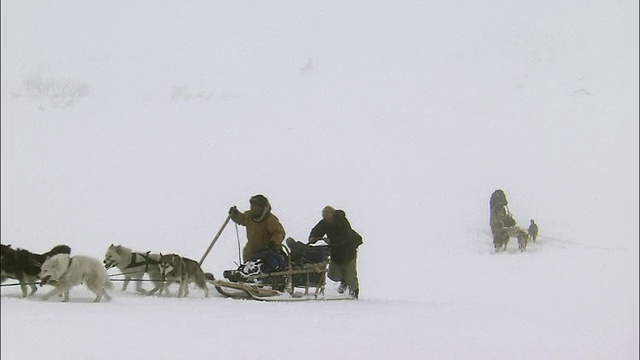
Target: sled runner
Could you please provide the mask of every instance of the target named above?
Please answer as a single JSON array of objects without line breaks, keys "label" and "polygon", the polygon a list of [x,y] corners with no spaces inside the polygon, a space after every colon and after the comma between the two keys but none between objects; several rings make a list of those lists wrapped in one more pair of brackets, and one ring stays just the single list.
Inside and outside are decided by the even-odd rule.
[{"label": "sled runner", "polygon": [[258,253],[249,261],[242,264],[235,270],[228,270],[223,273],[226,280],[214,280],[210,281],[222,296],[237,299],[249,299],[263,301],[298,301],[321,300],[341,300],[354,299],[350,295],[331,296],[325,295],[326,275],[330,258],[329,246],[310,246],[289,238],[286,243],[291,249],[283,246],[283,250],[265,250]]},{"label": "sled runner", "polygon": [[213,284],[217,291],[222,295],[229,298],[238,299],[248,299],[262,301],[275,301],[282,302],[305,301],[317,301],[340,300],[353,300],[352,296],[346,294],[333,296],[327,296],[323,294],[318,295],[309,293],[296,292],[292,293],[285,291],[281,292],[276,290],[260,287],[259,285],[243,283],[237,283],[219,280],[215,280]]}]

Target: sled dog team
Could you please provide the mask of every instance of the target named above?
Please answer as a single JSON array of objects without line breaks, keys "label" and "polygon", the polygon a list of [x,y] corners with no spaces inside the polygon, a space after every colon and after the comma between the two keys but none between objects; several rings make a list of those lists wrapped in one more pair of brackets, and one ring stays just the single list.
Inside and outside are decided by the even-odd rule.
[{"label": "sled dog team", "polygon": [[[69,300],[69,292],[72,287],[83,284],[96,295],[94,302],[99,302],[104,298],[110,301],[111,297],[106,290],[113,290],[113,285],[106,270],[115,267],[125,276],[122,291],[125,291],[132,280],[136,282],[135,291],[142,294],[168,293],[168,286],[176,282],[179,286],[177,297],[188,296],[190,283],[194,283],[205,292],[205,298],[210,294],[205,281],[213,279],[213,274],[204,273],[197,261],[176,254],[144,253],[136,252],[124,246],[111,244],[107,250],[103,261],[93,257],[81,255],[70,255],[71,249],[66,245],[59,245],[44,254],[36,254],[24,249],[15,249],[8,245],[2,244],[0,258],[2,283],[9,278],[18,280],[24,297],[33,295],[37,290],[35,283],[39,278],[41,286],[47,284],[55,287],[41,298],[45,300],[62,294],[64,303]],[[155,287],[149,291],[142,288],[141,280],[146,273]],[[27,293],[27,285],[31,287],[31,292]]]},{"label": "sled dog team", "polygon": [[[131,280],[136,281],[136,292],[148,295],[168,293],[168,284],[179,283],[178,297],[188,296],[188,285],[192,282],[205,291],[205,296],[208,297],[208,291],[205,274],[197,261],[176,254],[146,253],[135,252],[124,246],[111,244],[107,250],[103,263],[106,269],[116,267],[124,276],[123,291],[125,291]],[[146,273],[154,286],[150,292],[142,288],[141,280]]]},{"label": "sled dog team", "polygon": [[[86,256],[70,255],[71,249],[67,246],[58,246],[44,254],[35,254],[23,249],[14,249],[9,245],[2,245],[2,281],[11,278],[17,279],[22,287],[23,297],[27,296],[27,284],[32,287],[31,295],[37,291],[33,281],[40,279],[42,284],[50,284],[54,286],[53,290],[43,296],[44,300],[57,295],[63,295],[66,302],[69,298],[69,290],[74,286],[83,284],[96,295],[95,302],[100,302],[102,298],[111,299],[106,290],[111,290],[113,286],[107,274],[108,269],[117,268],[124,277],[122,290],[125,291],[131,281],[136,281],[136,291],[141,294],[159,294],[168,293],[168,286],[176,282],[179,286],[177,297],[188,296],[190,283],[194,283],[205,292],[205,298],[210,294],[206,283],[216,281],[212,273],[204,273],[199,263],[194,260],[176,254],[146,253],[137,252],[121,245],[111,244],[108,248],[102,263],[97,259]],[[359,286],[356,267],[357,249],[362,243],[362,238],[351,226],[343,210],[336,209],[330,206],[325,206],[322,211],[322,219],[312,228],[307,245],[322,241],[326,243],[331,254],[327,278],[340,283],[338,290],[341,294],[348,290],[351,297],[357,299],[359,295]],[[236,224],[246,227],[247,241],[243,253],[244,263],[252,266],[259,264],[262,271],[261,254],[282,250],[285,231],[278,219],[271,211],[271,206],[265,195],[260,194],[250,197],[250,210],[242,212],[235,206],[231,206],[226,223],[232,219]],[[142,288],[141,280],[146,274],[154,287],[149,291]]]},{"label": "sled dog team", "polygon": [[[10,278],[18,280],[23,297],[32,296],[37,290],[35,283],[38,278],[41,285],[49,284],[55,287],[41,298],[46,300],[54,296],[63,295],[63,301],[69,301],[69,292],[72,287],[83,284],[96,295],[94,302],[100,302],[103,298],[112,299],[107,290],[113,290],[113,285],[107,273],[108,269],[116,267],[124,277],[122,291],[125,291],[132,280],[136,282],[135,289],[137,293],[150,295],[168,293],[168,286],[176,282],[179,286],[177,297],[188,296],[190,283],[194,283],[205,292],[205,298],[210,294],[206,281],[214,281],[212,273],[204,273],[197,261],[176,254],[146,253],[136,252],[124,246],[111,244],[108,248],[103,261],[89,256],[78,255],[70,256],[71,250],[68,245],[59,245],[42,254],[33,253],[24,249],[13,249],[10,245],[0,244],[1,283]],[[333,268],[342,270],[332,276],[331,265],[329,279],[341,282],[341,288],[348,286],[354,297],[358,298],[358,284],[355,266],[356,248],[362,241],[351,244],[338,242],[341,238],[336,231],[342,229],[348,239],[352,238],[350,226],[336,226],[334,216],[327,216],[339,213],[328,205],[323,211],[323,220],[313,228],[308,243],[313,243],[320,239],[325,240],[335,251],[336,259],[332,259]],[[508,202],[503,191],[498,189],[490,197],[490,223],[495,251],[506,248],[511,236],[516,236],[520,251],[526,250],[529,240],[535,242],[539,231],[538,226],[532,218],[529,227],[526,231],[517,226],[507,207]],[[229,215],[235,222],[248,227],[247,234],[249,241],[243,252],[244,259],[250,258],[252,240],[256,241],[249,236],[257,231],[250,231],[249,225],[255,226],[271,213],[267,198],[259,194],[251,198],[251,210],[243,214],[239,212],[235,206],[230,209]],[[284,231],[276,232],[267,236],[267,246],[272,247],[272,242],[281,243],[284,237]],[[143,289],[141,281],[146,273],[154,287],[149,291]],[[332,242],[322,236],[330,234],[333,228]],[[342,263],[336,263],[339,256],[346,257]],[[253,222],[247,220],[243,222],[242,216],[251,217]],[[32,289],[28,294],[27,285]],[[319,228],[324,224],[327,229]]]},{"label": "sled dog team", "polygon": [[496,221],[493,236],[493,242],[495,250],[497,251],[501,249],[506,250],[510,237],[515,236],[518,242],[518,247],[520,251],[526,250],[529,240],[535,242],[538,234],[538,228],[533,219],[530,219],[531,224],[526,231],[516,226],[509,228],[505,227],[502,221]]},{"label": "sled dog team", "polygon": [[538,226],[532,218],[530,224],[526,231],[517,226],[514,218],[507,208],[508,202],[505,194],[503,190],[497,189],[492,194],[490,198],[490,225],[493,238],[494,249],[497,251],[501,249],[506,250],[510,237],[514,236],[517,238],[520,251],[525,251],[529,241],[535,242],[538,236],[539,230]]}]

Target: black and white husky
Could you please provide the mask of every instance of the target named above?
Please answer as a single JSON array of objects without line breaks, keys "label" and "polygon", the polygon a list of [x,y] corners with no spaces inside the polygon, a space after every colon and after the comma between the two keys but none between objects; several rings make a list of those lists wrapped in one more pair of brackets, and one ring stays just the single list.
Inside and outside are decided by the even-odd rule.
[{"label": "black and white husky", "polygon": [[[70,254],[71,250],[69,246],[65,245],[59,245],[54,247],[48,252],[41,254],[33,253],[27,250],[19,248],[13,249],[10,245],[0,244],[0,264],[1,270],[0,281],[3,282],[8,278],[16,279],[19,281],[23,297],[32,295],[37,291],[36,282],[41,267],[45,260],[54,255],[62,253]],[[31,292],[27,294],[27,285],[31,288]]]}]

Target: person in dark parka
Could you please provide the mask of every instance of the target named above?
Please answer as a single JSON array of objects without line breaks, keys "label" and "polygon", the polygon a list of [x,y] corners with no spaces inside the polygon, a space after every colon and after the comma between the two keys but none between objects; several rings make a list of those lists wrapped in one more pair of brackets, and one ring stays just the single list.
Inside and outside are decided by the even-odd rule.
[{"label": "person in dark parka", "polygon": [[331,281],[341,282],[338,292],[342,293],[348,288],[351,295],[358,299],[359,293],[359,283],[357,275],[357,247],[362,244],[362,237],[356,232],[352,228],[343,210],[337,210],[330,206],[326,206],[322,211],[322,219],[312,228],[309,238],[309,244],[313,244],[320,240],[326,242],[330,246],[331,260],[329,265],[328,276]]}]

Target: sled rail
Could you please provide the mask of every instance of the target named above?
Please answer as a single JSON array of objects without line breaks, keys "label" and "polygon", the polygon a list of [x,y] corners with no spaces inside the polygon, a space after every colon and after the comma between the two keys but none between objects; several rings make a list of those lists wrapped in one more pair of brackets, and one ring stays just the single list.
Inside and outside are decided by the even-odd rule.
[{"label": "sled rail", "polygon": [[322,262],[323,263],[309,264],[305,265],[302,269],[293,269],[274,272],[267,274],[260,274],[247,276],[247,280],[260,279],[285,275],[307,274],[320,273],[325,273],[328,271],[327,268],[328,263]]}]

